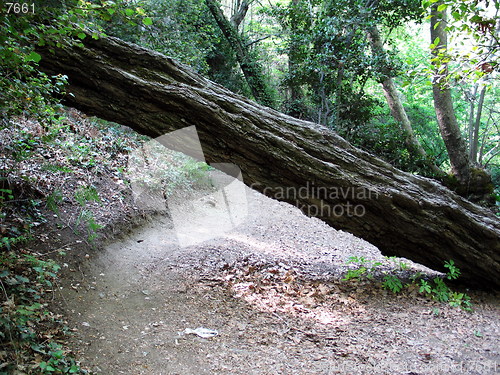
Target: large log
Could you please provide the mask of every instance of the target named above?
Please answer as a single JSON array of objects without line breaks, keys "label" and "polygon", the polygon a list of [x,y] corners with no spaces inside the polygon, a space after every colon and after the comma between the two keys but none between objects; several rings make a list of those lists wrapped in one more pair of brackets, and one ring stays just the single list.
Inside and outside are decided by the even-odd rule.
[{"label": "large log", "polygon": [[129,126],[140,133],[154,137],[195,124],[208,162],[234,163],[242,169],[245,183],[275,198],[297,205],[307,214],[320,218],[335,228],[346,230],[378,246],[383,254],[405,257],[441,271],[446,260],[453,259],[461,270],[465,281],[472,285],[497,289],[500,285],[500,222],[491,212],[460,197],[435,181],[403,172],[374,156],[354,147],[334,132],[318,125],[293,118],[255,103],[204,78],[188,68],[159,53],[109,37],[86,42],[85,47],[71,46],[51,52],[42,51],[41,69],[51,74],[66,74],[70,78],[66,103],[89,114]]}]

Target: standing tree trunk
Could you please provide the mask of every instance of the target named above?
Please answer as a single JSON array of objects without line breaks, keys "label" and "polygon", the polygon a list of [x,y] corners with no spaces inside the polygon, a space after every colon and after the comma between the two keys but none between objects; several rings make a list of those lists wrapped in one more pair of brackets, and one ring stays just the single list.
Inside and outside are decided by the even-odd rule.
[{"label": "standing tree trunk", "polygon": [[251,2],[246,0],[244,0],[240,3],[238,0],[236,3],[236,10],[235,8],[234,13],[231,17],[230,21],[235,30],[239,30],[238,29],[241,23],[244,19],[248,11]]},{"label": "standing tree trunk", "polygon": [[[444,174],[433,162],[429,160],[429,157],[414,133],[412,126],[400,98],[399,93],[388,69],[384,66],[383,77],[381,80],[384,94],[392,115],[396,122],[400,125],[404,135],[406,148],[413,158],[420,161],[437,176]],[[386,54],[383,47],[383,43],[379,32],[376,26],[371,26],[368,31],[368,35],[373,55],[381,57],[385,65],[388,64]]]},{"label": "standing tree trunk", "polygon": [[287,114],[297,118],[304,118],[307,110],[303,104],[303,93],[301,85],[298,78],[299,71],[298,66],[298,61],[300,60],[301,48],[303,48],[298,25],[299,21],[297,16],[302,10],[300,6],[300,0],[292,0],[289,6],[289,11],[290,17],[289,22],[290,26],[289,33],[290,31],[288,51],[288,77],[287,81],[290,94],[287,105]]},{"label": "standing tree trunk", "polygon": [[233,26],[226,18],[215,0],[206,0],[206,3],[210,11],[224,36],[233,50],[254,98],[259,103],[270,107],[274,107],[274,101],[270,95],[270,91],[263,76],[262,69],[256,60],[251,57],[248,50],[239,36],[237,31]]},{"label": "standing tree trunk", "polygon": [[471,160],[474,160],[472,152],[472,147],[474,130],[475,118],[475,110],[477,93],[478,87],[478,83],[476,83],[470,92],[466,92],[466,97],[470,102],[469,111],[468,130],[469,152],[469,156]]},{"label": "standing tree trunk", "polygon": [[158,53],[110,37],[97,40],[86,38],[86,47],[68,46],[53,51],[41,50],[40,68],[50,75],[65,74],[69,77],[67,103],[89,114],[129,126],[141,133],[156,137],[181,128],[195,125],[207,162],[233,163],[241,168],[245,183],[269,196],[297,205],[304,213],[321,219],[336,228],[346,230],[373,243],[385,254],[403,256],[442,271],[445,260],[453,259],[462,271],[464,281],[490,288],[500,288],[500,222],[492,213],[464,199],[432,180],[403,172],[370,154],[354,147],[332,131],[321,126],[294,118],[254,103],[204,78],[188,68]]},{"label": "standing tree trunk", "polygon": [[479,130],[481,122],[481,117],[485,98],[486,90],[486,86],[483,86],[480,91],[478,104],[475,121],[473,123],[472,131],[469,148],[470,148],[470,154],[471,162],[475,165],[479,165],[478,160],[479,160],[478,156],[479,142]]},{"label": "standing tree trunk", "polygon": [[453,174],[457,178],[460,185],[465,186],[469,185],[471,178],[471,165],[465,142],[463,138],[456,118],[451,95],[451,90],[447,81],[448,77],[448,69],[447,62],[441,61],[440,57],[447,54],[447,39],[446,22],[447,24],[446,10],[442,11],[438,11],[438,6],[442,3],[438,2],[432,6],[431,15],[431,42],[436,46],[432,49],[434,69],[434,75],[432,84],[435,110],[440,131],[448,152]]}]

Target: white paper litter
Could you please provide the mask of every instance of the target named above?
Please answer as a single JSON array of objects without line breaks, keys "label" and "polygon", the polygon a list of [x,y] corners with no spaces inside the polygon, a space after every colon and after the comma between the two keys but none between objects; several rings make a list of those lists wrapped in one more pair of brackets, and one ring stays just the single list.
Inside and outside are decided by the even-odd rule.
[{"label": "white paper litter", "polygon": [[183,334],[194,334],[200,337],[205,338],[209,338],[214,337],[218,335],[218,331],[210,329],[201,327],[199,327],[195,329],[186,328],[182,333]]}]

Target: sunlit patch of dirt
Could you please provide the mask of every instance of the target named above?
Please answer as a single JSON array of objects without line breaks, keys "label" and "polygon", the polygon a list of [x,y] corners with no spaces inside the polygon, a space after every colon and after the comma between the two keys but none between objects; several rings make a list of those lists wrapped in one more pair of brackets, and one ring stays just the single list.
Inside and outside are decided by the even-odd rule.
[{"label": "sunlit patch of dirt", "polygon": [[253,264],[246,262],[248,264],[240,264],[238,268],[234,267],[225,271],[224,280],[236,298],[241,298],[261,311],[275,313],[285,313],[300,318],[338,327],[349,324],[352,316],[360,315],[365,312],[364,306],[351,296],[347,295],[341,291],[336,282],[329,282],[309,281],[296,269],[282,264],[278,266]]}]

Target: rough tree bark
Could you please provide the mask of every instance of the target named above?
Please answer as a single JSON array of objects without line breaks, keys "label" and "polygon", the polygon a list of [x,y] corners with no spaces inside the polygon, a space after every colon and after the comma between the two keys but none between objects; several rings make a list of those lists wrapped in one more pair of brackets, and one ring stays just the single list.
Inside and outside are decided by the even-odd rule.
[{"label": "rough tree bark", "polygon": [[75,46],[56,50],[54,55],[47,51],[39,51],[43,56],[39,67],[50,74],[66,74],[69,78],[69,91],[74,95],[66,97],[67,103],[89,114],[130,126],[138,132],[155,137],[186,126],[195,125],[208,162],[234,163],[242,169],[245,183],[275,198],[297,205],[307,214],[318,217],[336,228],[346,230],[377,245],[384,254],[402,256],[440,270],[445,260],[453,259],[462,270],[466,282],[497,289],[500,285],[500,222],[494,215],[460,197],[432,180],[402,172],[374,156],[356,148],[332,131],[312,123],[296,119],[250,101],[202,77],[191,70],[158,53],[110,37],[97,40],[89,40],[84,48]]},{"label": "rough tree bark", "polygon": [[[483,169],[475,168],[470,158],[465,140],[461,133],[455,113],[451,93],[448,81],[448,65],[446,56],[448,48],[446,27],[447,23],[446,9],[442,11],[438,11],[441,2],[436,2],[431,8],[431,42],[436,45],[432,52],[433,56],[434,74],[432,84],[435,110],[440,131],[448,153],[452,171],[458,182],[455,191],[476,201],[492,201],[493,186],[490,175]],[[442,55],[446,58],[441,59]]]},{"label": "rough tree bark", "polygon": [[[393,80],[390,74],[387,72],[380,81],[382,85],[384,94],[390,110],[392,117],[397,121],[400,126],[405,138],[405,144],[408,151],[415,159],[420,160],[437,176],[443,175],[443,172],[432,162],[416,136],[413,129],[404,107],[399,96],[399,93]],[[371,26],[368,30],[368,36],[373,54],[380,57],[385,65],[388,63],[380,34],[376,26]]]},{"label": "rough tree bark", "polygon": [[438,7],[442,2],[438,2],[432,6],[431,17],[431,43],[438,43],[432,52],[434,59],[434,75],[432,84],[435,110],[440,131],[447,149],[453,173],[462,185],[469,184],[471,177],[471,165],[465,141],[462,136],[455,113],[450,89],[446,81],[448,77],[448,70],[447,63],[439,63],[439,56],[447,53],[447,42],[446,19],[447,21],[446,10],[438,12]]},{"label": "rough tree bark", "polygon": [[256,101],[264,105],[272,107],[274,106],[274,102],[269,93],[269,90],[262,74],[262,70],[257,61],[251,57],[247,48],[243,43],[237,31],[233,26],[226,18],[215,0],[205,0],[208,7],[217,24],[233,50],[243,73],[253,95]]}]

